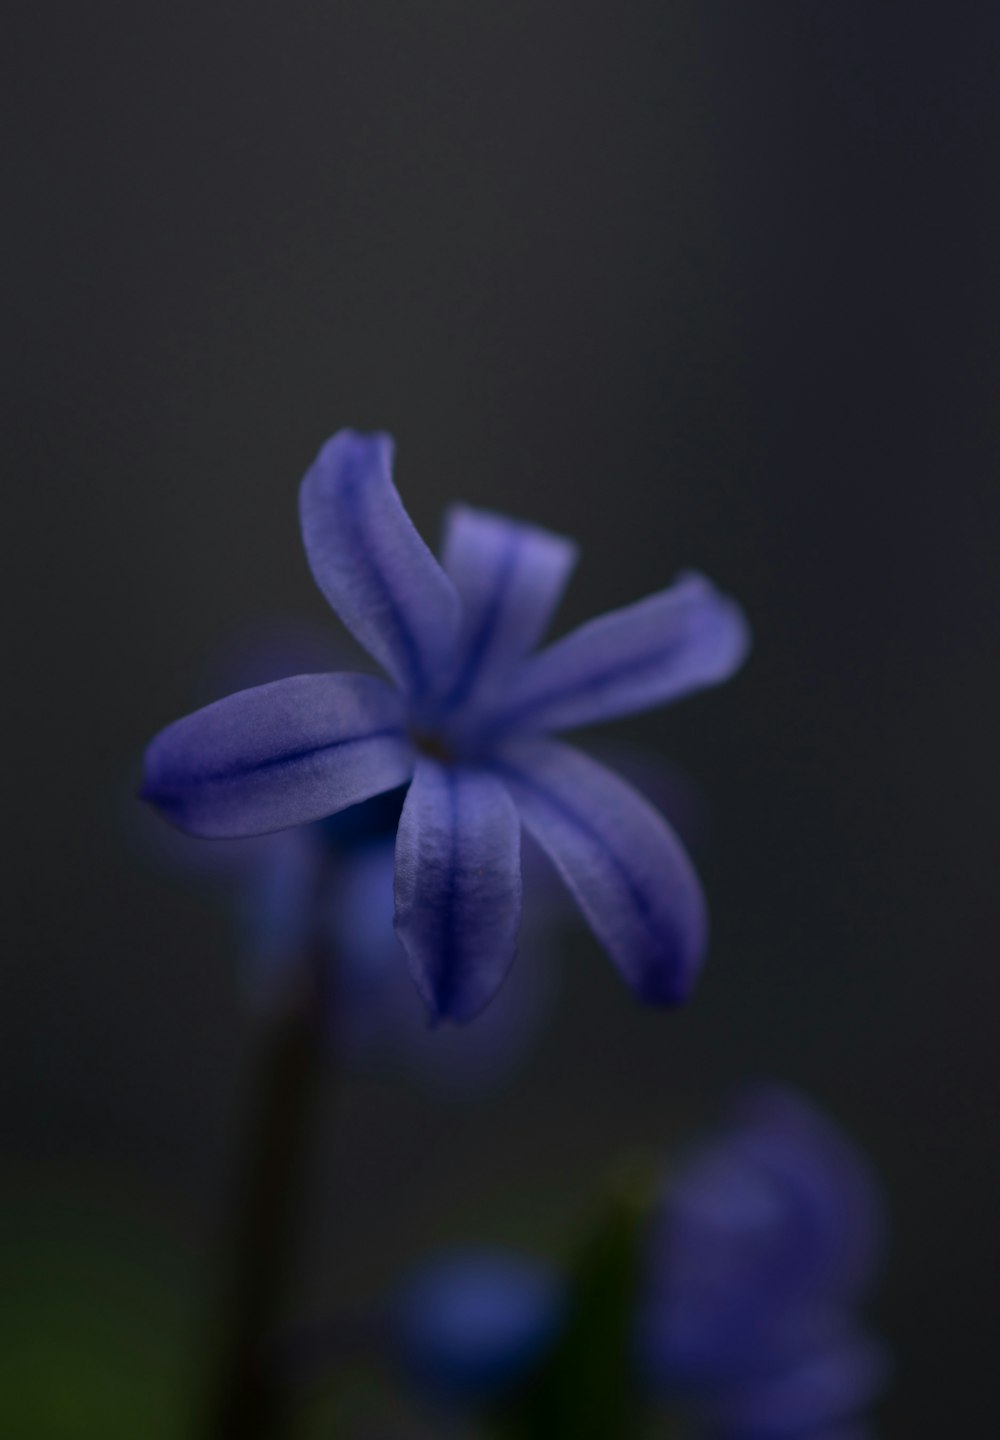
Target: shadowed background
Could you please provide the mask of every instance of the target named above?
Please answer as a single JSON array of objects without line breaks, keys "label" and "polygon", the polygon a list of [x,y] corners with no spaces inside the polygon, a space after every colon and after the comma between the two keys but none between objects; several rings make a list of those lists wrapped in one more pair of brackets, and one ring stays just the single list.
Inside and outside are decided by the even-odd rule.
[{"label": "shadowed background", "polygon": [[[997,982],[997,609],[998,15],[985,6],[638,3],[631,6],[290,1],[282,5],[12,5],[4,44],[9,375],[4,382],[12,663],[7,705],[23,728],[7,755],[14,916],[0,969],[4,1246],[15,1262],[2,1335],[22,1346],[0,1392],[25,1437],[91,1433],[28,1420],[33,1364],[45,1389],[50,1331],[70,1359],[99,1332],[76,1290],[125,1321],[130,1344],[181,1354],[203,1320],[208,1264],[242,1113],[250,1034],[226,915],[143,861],[132,836],[130,788],[145,739],[203,697],[206,667],[232,634],[273,615],[324,621],[298,540],[296,484],[321,440],[342,424],[393,431],[398,482],[417,525],[434,541],[443,505],[456,496],[573,533],[584,552],[559,628],[657,588],[692,565],[743,599],[756,633],[750,666],[727,688],[616,728],[679,763],[703,791],[712,826],[699,862],[713,908],[713,953],[693,1005],[681,1015],[640,1014],[589,936],[574,932],[557,1017],[517,1081],[492,1097],[443,1102],[389,1076],[354,1079],[330,1105],[317,1155],[297,1305],[307,1313],[374,1294],[425,1243],[560,1235],[621,1150],[660,1146],[704,1120],[734,1081],[759,1074],[800,1084],[852,1127],[885,1176],[894,1223],[892,1257],[876,1315],[898,1352],[897,1382],[882,1411],[886,1436],[985,1433],[995,1413]],[[120,1395],[93,1434],[139,1434]],[[120,1381],[121,1344],[108,1318],[108,1395]]]}]

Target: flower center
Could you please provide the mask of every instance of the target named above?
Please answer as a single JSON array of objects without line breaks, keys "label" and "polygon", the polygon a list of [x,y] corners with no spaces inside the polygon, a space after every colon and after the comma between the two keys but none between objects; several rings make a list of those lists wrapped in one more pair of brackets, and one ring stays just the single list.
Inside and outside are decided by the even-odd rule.
[{"label": "flower center", "polygon": [[410,735],[415,747],[419,753],[442,764],[449,764],[454,763],[456,756],[452,747],[444,740],[440,734],[418,730],[413,730]]}]

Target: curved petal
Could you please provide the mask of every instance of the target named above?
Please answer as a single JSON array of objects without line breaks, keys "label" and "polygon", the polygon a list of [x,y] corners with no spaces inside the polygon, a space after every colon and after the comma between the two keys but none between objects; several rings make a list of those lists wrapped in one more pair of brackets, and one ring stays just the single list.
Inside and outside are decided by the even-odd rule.
[{"label": "curved petal", "polygon": [[491,731],[520,730],[533,732],[586,725],[653,707],[729,677],[744,660],[749,644],[749,631],[741,609],[703,577],[691,573],[667,589],[627,607],[596,618],[530,659],[505,691],[503,702],[489,723]]},{"label": "curved petal", "polygon": [[521,906],[520,825],[514,805],[502,782],[491,776],[419,758],[403,810],[397,838],[395,884],[395,926],[409,957],[412,973],[434,1019],[469,1020],[482,1010],[499,988],[514,957]]},{"label": "curved petal", "polygon": [[405,782],[412,770],[412,750],[405,732],[402,701],[382,680],[361,674],[301,675],[238,693],[182,718],[159,733],[147,748],[142,794],[179,828],[195,834],[222,838],[265,833],[318,819]]},{"label": "curved petal", "polygon": [[563,536],[493,513],[461,505],[452,507],[447,516],[443,555],[444,569],[454,583],[463,606],[455,672],[447,698],[450,704],[464,703],[487,679],[499,679],[538,644],[558,603],[577,558],[577,545]]},{"label": "curved petal", "polygon": [[510,741],[496,762],[527,827],[552,858],[595,933],[639,999],[652,1004],[675,1004],[687,998],[700,965],[707,939],[707,919],[700,885],[688,858],[665,820],[629,784],[574,748],[553,740]]},{"label": "curved petal", "polygon": [[454,587],[411,523],[391,478],[393,446],[388,435],[365,436],[343,429],[325,444],[303,480],[300,492],[300,513],[305,550],[317,584],[344,624],[410,695],[423,695],[451,664],[460,608]]}]

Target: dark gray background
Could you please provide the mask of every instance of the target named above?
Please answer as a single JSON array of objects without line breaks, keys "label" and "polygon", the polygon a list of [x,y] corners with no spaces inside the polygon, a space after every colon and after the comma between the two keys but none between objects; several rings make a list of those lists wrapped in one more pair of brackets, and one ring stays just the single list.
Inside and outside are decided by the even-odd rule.
[{"label": "dark gray background", "polygon": [[743,599],[756,631],[753,662],[732,686],[618,729],[671,755],[702,787],[712,811],[712,846],[700,863],[714,909],[713,956],[694,1005],[677,1017],[637,1014],[593,942],[578,936],[557,1020],[514,1088],[482,1104],[444,1105],[384,1079],[348,1086],[315,1176],[312,1256],[302,1275],[303,1304],[372,1290],[428,1239],[503,1235],[513,1212],[548,1206],[556,1227],[619,1149],[663,1143],[749,1073],[801,1084],[854,1128],[886,1177],[894,1244],[877,1317],[898,1350],[898,1380],[883,1413],[887,1436],[986,1434],[996,1422],[997,789],[998,207],[1000,16],[992,5],[701,3],[553,4],[391,0],[246,6],[174,3],[10,6],[4,39],[9,373],[4,385],[10,711],[20,724],[6,755],[13,911],[0,976],[0,1112],[9,1194],[58,1193],[62,1216],[104,1194],[163,1227],[189,1261],[205,1255],[236,1123],[249,1042],[226,919],[143,864],[128,840],[128,789],[145,738],[190,706],[208,657],[245,623],[274,614],[323,619],[298,543],[295,486],[320,440],[343,423],[395,432],[400,487],[419,527],[434,538],[442,505],[457,495],[574,533],[585,551],[562,625],[661,586],[682,566],[702,568]]}]

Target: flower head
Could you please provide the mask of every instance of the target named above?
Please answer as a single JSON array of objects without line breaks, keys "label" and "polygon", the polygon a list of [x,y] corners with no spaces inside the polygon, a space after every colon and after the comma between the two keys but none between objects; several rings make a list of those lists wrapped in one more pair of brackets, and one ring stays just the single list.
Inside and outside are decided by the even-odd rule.
[{"label": "flower head", "polygon": [[728,677],[746,655],[747,631],[740,610],[701,577],[688,575],[671,588],[588,624],[533,655],[575,563],[575,546],[563,537],[490,513],[457,506],[449,514],[441,564],[414,530],[391,479],[391,440],[342,430],[324,446],[302,483],[300,506],[305,549],[317,584],[350,631],[381,665],[392,683],[362,673],[303,674],[237,693],[165,728],[148,747],[143,794],[183,830],[215,838],[260,834],[321,819],[408,783],[395,845],[395,928],[432,1017],[467,1021],[483,1009],[503,982],[514,956],[521,906],[520,832],[522,823],[548,852],[594,931],[637,996],[651,1003],[675,1003],[687,997],[707,940],[704,900],[688,858],[667,823],[630,786],[597,762],[548,734],[646,709]]},{"label": "flower head", "polygon": [[855,1313],[870,1289],[883,1244],[882,1208],[872,1175],[850,1140],[812,1106],[788,1090],[762,1086],[741,1098],[725,1131],[690,1157],[666,1191],[653,1238],[640,1325],[643,1364],[653,1388],[683,1404],[709,1434],[731,1440],[798,1440],[835,1434],[878,1394],[885,1377],[883,1348],[859,1326]]}]

